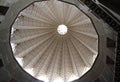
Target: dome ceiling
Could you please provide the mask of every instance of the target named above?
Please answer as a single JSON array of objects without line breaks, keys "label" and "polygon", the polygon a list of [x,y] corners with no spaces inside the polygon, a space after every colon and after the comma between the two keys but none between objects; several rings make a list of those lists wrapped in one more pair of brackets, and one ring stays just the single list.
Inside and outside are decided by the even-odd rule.
[{"label": "dome ceiling", "polygon": [[74,6],[70,4],[65,3],[55,0],[49,0],[51,1],[36,2],[32,4],[28,7],[19,13],[19,14],[12,27],[11,38],[11,44],[14,55],[16,59],[23,69],[34,77],[40,80],[42,80],[46,82],[67,82],[75,80],[79,78],[87,72],[92,66],[97,56],[98,52],[98,36],[89,18],[82,12]]}]

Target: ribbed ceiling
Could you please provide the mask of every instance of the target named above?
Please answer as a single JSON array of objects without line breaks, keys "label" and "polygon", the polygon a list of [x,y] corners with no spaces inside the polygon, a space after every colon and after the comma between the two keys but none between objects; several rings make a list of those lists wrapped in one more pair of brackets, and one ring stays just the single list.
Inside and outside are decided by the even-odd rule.
[{"label": "ribbed ceiling", "polygon": [[[15,22],[12,27],[11,38],[11,44],[13,51],[15,57],[20,64],[23,68],[26,71],[36,78],[40,80],[42,80],[46,82],[67,82],[72,81],[79,78],[89,70],[93,64],[98,53],[98,36],[90,20],[87,16],[74,6],[70,4],[65,3],[55,0],[49,0],[51,1],[36,2],[32,4],[21,12],[18,16]],[[58,29],[59,25],[65,25],[67,28],[67,32],[64,34],[59,34]]]}]

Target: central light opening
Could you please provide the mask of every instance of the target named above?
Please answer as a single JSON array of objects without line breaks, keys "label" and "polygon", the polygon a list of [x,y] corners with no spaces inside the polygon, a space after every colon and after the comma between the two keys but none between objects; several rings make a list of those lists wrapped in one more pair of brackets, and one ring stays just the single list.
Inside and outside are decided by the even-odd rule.
[{"label": "central light opening", "polygon": [[65,35],[67,33],[68,29],[66,25],[62,24],[58,26],[57,31],[60,35]]}]

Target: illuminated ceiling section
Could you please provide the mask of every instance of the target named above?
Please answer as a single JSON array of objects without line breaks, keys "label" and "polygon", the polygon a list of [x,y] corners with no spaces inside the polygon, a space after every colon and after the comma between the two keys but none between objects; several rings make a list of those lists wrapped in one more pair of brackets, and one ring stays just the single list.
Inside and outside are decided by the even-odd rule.
[{"label": "illuminated ceiling section", "polygon": [[23,69],[34,77],[40,80],[42,80],[46,82],[69,82],[75,80],[79,78],[87,72],[92,66],[97,56],[98,52],[98,36],[89,18],[82,12],[74,6],[73,5],[62,2],[55,0],[49,0],[51,1],[36,2],[32,4],[28,7],[22,11],[20,13],[17,18],[12,27],[11,38],[11,44],[14,55],[16,59]]}]

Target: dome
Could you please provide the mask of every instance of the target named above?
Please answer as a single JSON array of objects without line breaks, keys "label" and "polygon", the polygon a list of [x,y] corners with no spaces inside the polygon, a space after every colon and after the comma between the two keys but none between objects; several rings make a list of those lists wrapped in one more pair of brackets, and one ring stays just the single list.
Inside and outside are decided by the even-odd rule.
[{"label": "dome", "polygon": [[15,59],[16,59],[22,68],[31,75],[36,78],[43,81],[48,82],[69,82],[75,80],[79,78],[87,72],[92,66],[98,54],[98,36],[94,27],[91,21],[88,16],[87,16],[80,10],[73,5],[59,1],[55,0],[51,0],[49,1],[35,2],[20,12],[13,25],[12,26],[11,37],[11,41],[10,41]]}]

